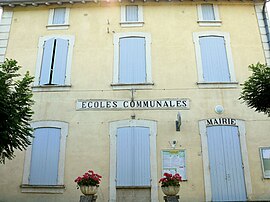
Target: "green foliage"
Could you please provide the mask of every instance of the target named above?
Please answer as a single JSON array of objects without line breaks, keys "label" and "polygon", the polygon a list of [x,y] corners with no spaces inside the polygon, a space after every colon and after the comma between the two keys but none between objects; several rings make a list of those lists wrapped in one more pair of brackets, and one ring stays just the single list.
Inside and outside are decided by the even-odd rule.
[{"label": "green foliage", "polygon": [[252,70],[252,74],[248,79],[248,80],[244,82],[243,87],[240,98],[238,99],[242,99],[248,106],[248,107],[253,108],[258,112],[262,112],[270,116],[270,67],[267,66],[263,64],[258,63],[255,65],[251,65],[248,67]]},{"label": "green foliage", "polygon": [[30,85],[33,81],[33,77],[30,76],[28,71],[23,77],[17,72],[21,67],[17,65],[17,61],[7,59],[0,67],[0,133],[0,163],[5,163],[5,159],[11,159],[15,157],[14,152],[15,149],[24,150],[30,144],[29,137],[32,137],[32,129],[29,122],[31,119],[33,112],[31,108],[34,102],[32,99],[32,93]]}]

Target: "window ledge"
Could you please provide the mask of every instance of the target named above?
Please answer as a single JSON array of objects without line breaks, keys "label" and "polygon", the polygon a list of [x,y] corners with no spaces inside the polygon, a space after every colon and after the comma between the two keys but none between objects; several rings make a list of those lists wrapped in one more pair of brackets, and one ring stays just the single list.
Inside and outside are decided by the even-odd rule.
[{"label": "window ledge", "polygon": [[201,88],[237,88],[238,86],[238,82],[197,82],[198,87]]},{"label": "window ledge", "polygon": [[40,86],[41,85],[37,86],[32,86],[33,93],[34,92],[52,92],[57,91],[55,92],[62,91],[66,91],[70,90],[71,86],[72,85],[44,85]]},{"label": "window ledge", "polygon": [[20,186],[22,194],[23,193],[45,193],[60,194],[64,193],[65,189],[65,186],[63,185],[50,185],[46,186],[42,185],[24,185],[24,184]]},{"label": "window ledge", "polygon": [[142,22],[137,21],[139,22],[120,22],[121,27],[142,27],[144,24],[144,22],[140,21]]},{"label": "window ledge", "polygon": [[221,26],[222,22],[223,21],[217,20],[210,21],[208,20],[209,21],[205,20],[200,20],[196,21],[198,22],[200,26],[211,26],[209,27],[214,26]]},{"label": "window ledge", "polygon": [[111,84],[111,85],[114,90],[123,89],[152,89],[152,88],[154,84],[155,83],[138,83],[130,84],[120,83],[122,84],[116,83],[115,83]]},{"label": "window ledge", "polygon": [[116,186],[116,188],[121,189],[148,189],[152,187],[150,186]]},{"label": "window ledge", "polygon": [[46,26],[48,30],[55,30],[68,29],[70,25],[68,24],[50,24]]}]

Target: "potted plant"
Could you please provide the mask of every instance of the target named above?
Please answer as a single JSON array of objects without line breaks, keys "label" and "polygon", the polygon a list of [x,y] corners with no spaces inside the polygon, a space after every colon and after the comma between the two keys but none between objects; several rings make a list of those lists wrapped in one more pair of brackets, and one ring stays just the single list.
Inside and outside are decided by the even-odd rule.
[{"label": "potted plant", "polygon": [[98,189],[102,176],[101,176],[93,171],[91,170],[90,170],[87,172],[82,176],[77,177],[75,180],[75,181],[77,184],[77,189],[79,189],[80,187],[81,192],[85,195],[93,195],[97,193]]},{"label": "potted plant", "polygon": [[164,173],[164,177],[162,177],[159,181],[160,184],[161,182],[161,188],[164,194],[168,196],[173,196],[177,194],[179,192],[180,188],[180,182],[182,181],[182,177],[177,173],[174,175],[168,173]]}]

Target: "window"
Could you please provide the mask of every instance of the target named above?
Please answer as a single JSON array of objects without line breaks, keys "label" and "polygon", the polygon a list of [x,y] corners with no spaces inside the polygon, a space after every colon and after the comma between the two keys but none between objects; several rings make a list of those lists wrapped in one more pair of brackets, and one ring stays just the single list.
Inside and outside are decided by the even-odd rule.
[{"label": "window", "polygon": [[144,186],[142,187],[148,186],[150,187],[151,180],[150,177],[150,138],[149,134],[150,134],[149,128],[143,127],[124,127],[122,128],[118,128],[117,131],[116,143],[117,147],[117,156],[116,154],[117,163],[116,167],[117,171],[116,178],[117,178],[117,182],[116,186],[121,187],[131,187],[138,186],[136,187]]},{"label": "window", "polygon": [[260,148],[260,154],[262,166],[263,176],[265,178],[270,178],[270,147],[264,147]]},{"label": "window", "polygon": [[121,6],[121,23],[120,23],[122,27],[130,27],[139,26],[143,26],[143,13],[142,6],[134,5],[127,5],[125,6]]},{"label": "window", "polygon": [[198,6],[197,4],[198,16],[198,22],[200,26],[220,26],[221,24],[221,22],[219,16],[218,9],[217,5],[209,4],[199,4]]},{"label": "window", "polygon": [[[110,123],[110,173],[109,190],[110,192],[109,197],[110,201],[117,201],[117,192],[127,188],[133,188],[133,186],[129,187],[127,186],[133,185],[138,188],[150,191],[151,189],[151,201],[158,201],[158,185],[157,160],[156,156],[157,154],[156,143],[157,125],[156,121],[144,120],[136,120],[127,120],[115,121]],[[128,159],[132,157],[132,161]],[[131,174],[129,176],[124,174]],[[133,174],[133,169],[135,170]]]},{"label": "window", "polygon": [[[234,72],[232,57],[230,46],[230,41],[229,34],[225,33],[215,32],[206,32],[202,33],[194,33],[193,35],[195,46],[197,63],[198,75],[199,80],[197,84],[210,84],[214,87],[236,87],[237,83],[235,79]],[[207,86],[210,87],[210,85]]]},{"label": "window", "polygon": [[114,39],[114,52],[115,50],[114,59],[114,78],[112,86],[116,87],[117,86],[122,86],[136,87],[144,85],[144,87],[147,85],[152,84],[151,72],[151,68],[150,45],[151,41],[150,34],[142,33],[124,33],[120,34],[115,34]]},{"label": "window", "polygon": [[23,192],[33,192],[56,193],[62,193],[64,190],[64,167],[65,151],[66,139],[68,131],[68,124],[63,122],[53,121],[46,121],[42,122],[35,122],[31,124],[34,129],[34,138],[30,141],[32,141],[32,145],[27,148],[24,168],[23,183],[21,187]]},{"label": "window", "polygon": [[37,62],[37,68],[35,81],[34,86],[61,86],[70,85],[70,77],[72,52],[74,43],[74,37],[72,36],[65,37],[63,36],[56,37],[41,37],[39,43],[39,50]]},{"label": "window", "polygon": [[69,26],[69,13],[70,9],[68,8],[53,8],[55,9],[50,9],[49,16],[49,18],[47,28],[50,29],[67,29]]},{"label": "window", "polygon": [[125,6],[126,11],[125,16],[125,21],[130,22],[137,22],[138,20],[138,6],[136,5],[132,6]]},{"label": "window", "polygon": [[38,128],[34,130],[34,137],[32,144],[31,167],[30,166],[29,185],[57,185],[58,169],[59,154],[60,144],[60,128]]}]

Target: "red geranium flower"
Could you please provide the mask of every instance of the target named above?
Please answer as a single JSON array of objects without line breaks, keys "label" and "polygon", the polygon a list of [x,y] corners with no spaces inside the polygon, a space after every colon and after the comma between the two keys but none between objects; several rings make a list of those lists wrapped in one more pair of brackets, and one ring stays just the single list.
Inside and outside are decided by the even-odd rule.
[{"label": "red geranium flower", "polygon": [[182,181],[182,177],[177,173],[174,175],[168,173],[164,173],[164,177],[163,177],[159,180],[159,184],[160,182],[162,187],[175,186],[180,186],[180,182]]},{"label": "red geranium flower", "polygon": [[102,176],[98,174],[94,173],[94,171],[90,170],[89,171],[84,174],[84,175],[80,177],[80,176],[75,179],[75,181],[77,184],[77,188],[80,188],[78,187],[82,185],[89,186],[96,186],[98,187],[100,183]]}]

